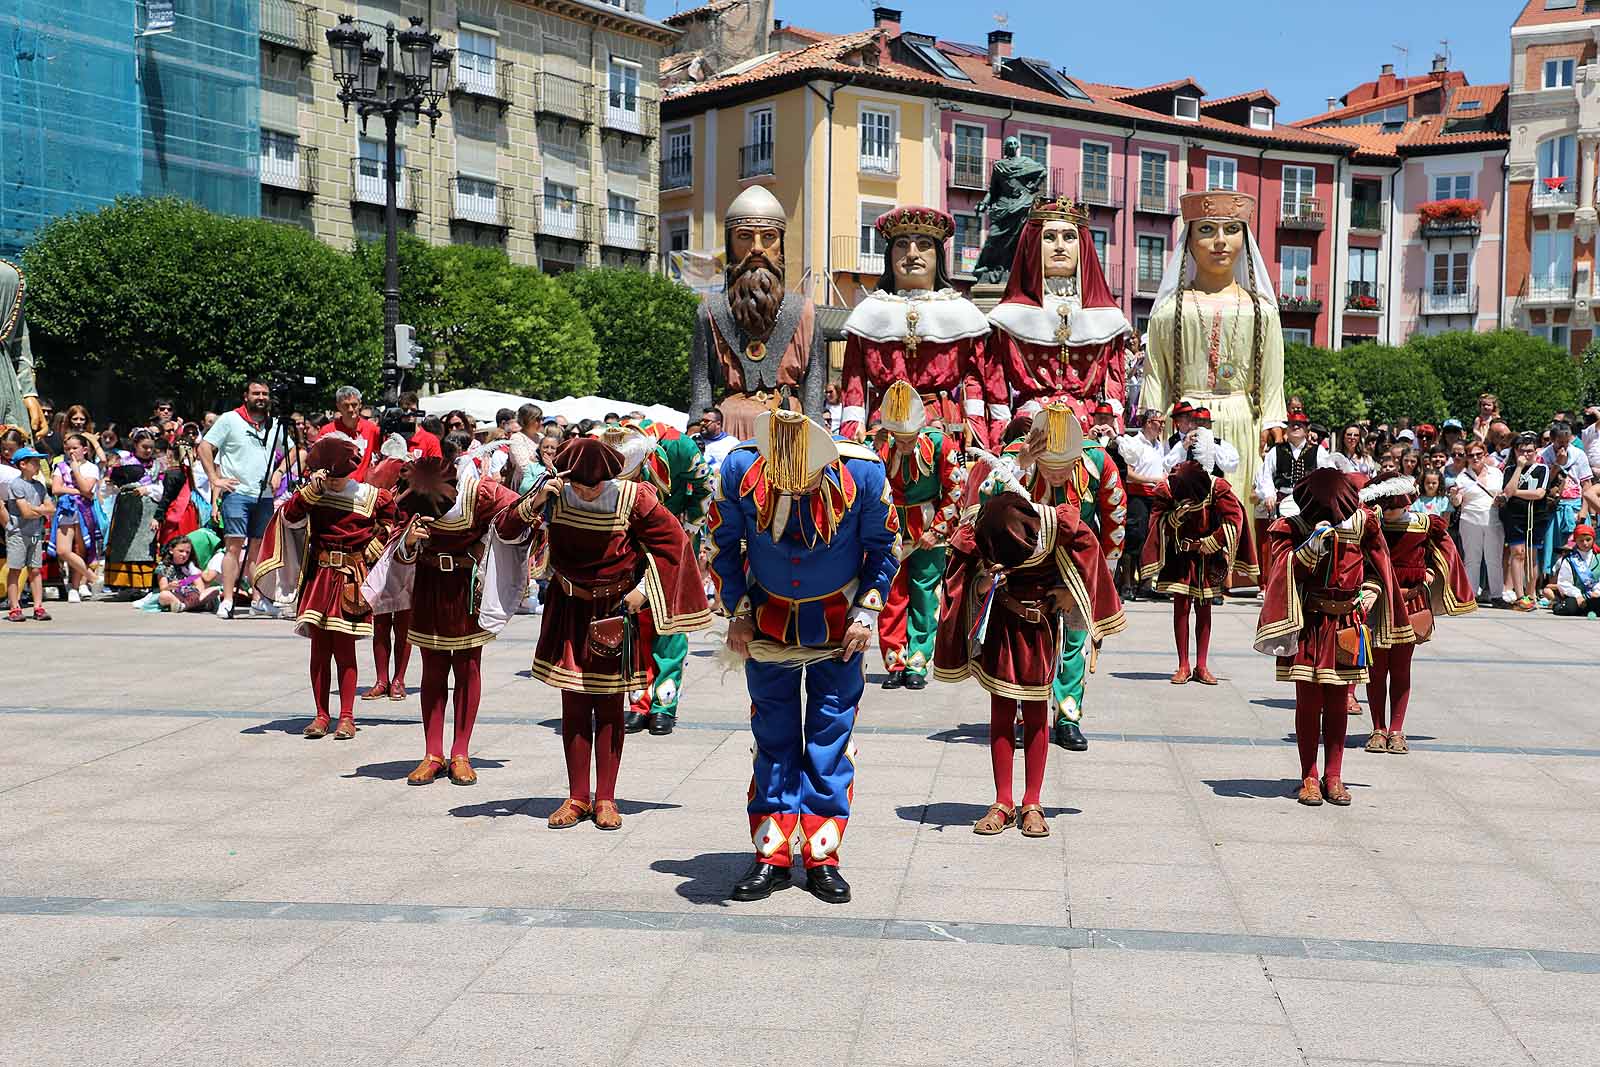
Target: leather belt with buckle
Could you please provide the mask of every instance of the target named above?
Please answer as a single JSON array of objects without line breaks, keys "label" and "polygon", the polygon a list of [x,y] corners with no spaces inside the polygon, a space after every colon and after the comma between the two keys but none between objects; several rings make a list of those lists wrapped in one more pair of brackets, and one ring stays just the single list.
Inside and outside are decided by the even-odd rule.
[{"label": "leather belt with buckle", "polygon": [[320,565],[335,568],[341,568],[347,565],[346,554],[343,550],[324,550],[318,554],[317,560]]},{"label": "leather belt with buckle", "polygon": [[638,583],[621,581],[595,586],[585,586],[576,584],[564,576],[557,573],[553,577],[567,595],[583,600],[610,603],[620,599]]},{"label": "leather belt with buckle", "polygon": [[1046,619],[1046,613],[1042,601],[1026,601],[1018,599],[1006,593],[1002,592],[996,595],[998,602],[1007,610],[1030,624],[1040,624]]}]

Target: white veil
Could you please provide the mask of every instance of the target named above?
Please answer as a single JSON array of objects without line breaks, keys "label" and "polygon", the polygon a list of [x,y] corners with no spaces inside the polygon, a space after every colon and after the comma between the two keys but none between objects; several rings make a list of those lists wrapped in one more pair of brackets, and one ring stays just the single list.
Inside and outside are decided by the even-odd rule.
[{"label": "white veil", "polygon": [[[1154,310],[1161,308],[1165,302],[1175,297],[1181,281],[1188,282],[1193,280],[1195,273],[1193,261],[1186,262],[1190,223],[1186,221],[1180,228],[1177,243],[1169,258],[1153,306]],[[1255,291],[1259,298],[1270,304],[1276,304],[1277,300],[1268,265],[1262,254],[1254,234],[1253,226],[1247,223],[1245,229],[1246,245],[1250,263],[1253,263],[1256,278]],[[1234,271],[1236,283],[1249,290],[1249,278],[1245,256],[1236,258]]]}]

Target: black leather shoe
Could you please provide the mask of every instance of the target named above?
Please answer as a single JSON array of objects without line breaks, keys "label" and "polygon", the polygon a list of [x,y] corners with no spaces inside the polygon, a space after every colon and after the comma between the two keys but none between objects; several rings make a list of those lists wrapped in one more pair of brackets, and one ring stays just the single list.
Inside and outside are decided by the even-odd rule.
[{"label": "black leather shoe", "polygon": [[906,671],[894,671],[889,673],[885,681],[882,683],[881,688],[885,690],[891,690],[904,687],[906,683]]},{"label": "black leather shoe", "polygon": [[904,688],[916,691],[924,690],[927,686],[927,681],[925,675],[906,672],[904,682]]},{"label": "black leather shoe", "polygon": [[675,715],[655,711],[648,716],[648,723],[649,733],[654,736],[664,736],[672,733],[675,725]]},{"label": "black leather shoe", "polygon": [[1070,751],[1086,751],[1088,743],[1077,723],[1068,721],[1059,724],[1057,728],[1060,732],[1061,738],[1057,743],[1062,747]]},{"label": "black leather shoe", "polygon": [[753,901],[767,898],[772,892],[790,885],[790,877],[789,868],[757,860],[743,878],[736,882],[732,890],[731,899],[737,901]]},{"label": "black leather shoe", "polygon": [[630,734],[640,732],[646,729],[650,715],[629,711],[625,715],[624,722],[625,732]]},{"label": "black leather shoe", "polygon": [[818,899],[826,903],[841,904],[851,901],[851,891],[848,883],[840,874],[836,866],[820,866],[807,869],[807,889]]}]

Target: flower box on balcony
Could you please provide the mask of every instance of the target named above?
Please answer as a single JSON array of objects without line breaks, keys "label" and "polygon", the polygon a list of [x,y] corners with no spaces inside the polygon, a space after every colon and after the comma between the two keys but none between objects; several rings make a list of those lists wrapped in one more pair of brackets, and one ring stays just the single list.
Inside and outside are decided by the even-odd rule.
[{"label": "flower box on balcony", "polygon": [[1282,295],[1278,300],[1280,311],[1295,312],[1321,312],[1324,302],[1319,298],[1312,296]]},{"label": "flower box on balcony", "polygon": [[1365,294],[1359,294],[1348,297],[1346,305],[1346,310],[1374,312],[1381,310],[1380,302],[1376,296]]},{"label": "flower box on balcony", "polygon": [[1482,202],[1475,199],[1451,198],[1426,202],[1419,205],[1417,210],[1422,234],[1426,236],[1472,236],[1481,232],[1481,219],[1484,209]]}]

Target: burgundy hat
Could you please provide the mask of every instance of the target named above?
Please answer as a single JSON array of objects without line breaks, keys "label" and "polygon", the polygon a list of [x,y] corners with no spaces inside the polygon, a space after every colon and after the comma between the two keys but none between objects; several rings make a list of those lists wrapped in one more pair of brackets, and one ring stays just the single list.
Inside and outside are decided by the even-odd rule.
[{"label": "burgundy hat", "polygon": [[1026,438],[1032,427],[1033,419],[1032,415],[1017,415],[1007,423],[1001,434],[1001,444],[1008,444]]},{"label": "burgundy hat", "polygon": [[1360,484],[1335,467],[1317,468],[1304,477],[1293,489],[1294,500],[1300,506],[1300,517],[1303,522],[1314,525],[1325,520],[1336,525],[1342,523],[1360,508]]},{"label": "burgundy hat", "polygon": [[1198,502],[1204,500],[1212,485],[1210,474],[1197,462],[1190,460],[1178,463],[1168,475],[1168,487],[1173,500],[1180,503]]},{"label": "burgundy hat", "polygon": [[624,458],[620,452],[596,437],[576,437],[564,443],[558,451],[555,458],[556,467],[576,484],[593,486],[618,476],[624,467]]},{"label": "burgundy hat", "polygon": [[456,467],[440,457],[428,456],[408,461],[403,466],[401,476],[402,489],[396,497],[396,504],[402,514],[435,518],[446,513],[456,498]]},{"label": "burgundy hat", "polygon": [[360,465],[360,452],[354,440],[338,432],[330,432],[322,435],[307,450],[306,467],[311,471],[324,470],[332,477],[341,478],[350,476]]}]

